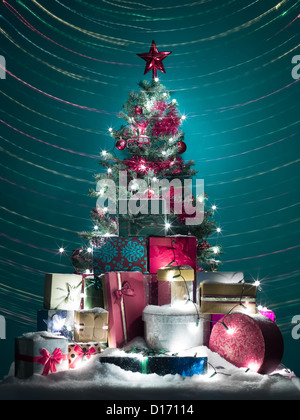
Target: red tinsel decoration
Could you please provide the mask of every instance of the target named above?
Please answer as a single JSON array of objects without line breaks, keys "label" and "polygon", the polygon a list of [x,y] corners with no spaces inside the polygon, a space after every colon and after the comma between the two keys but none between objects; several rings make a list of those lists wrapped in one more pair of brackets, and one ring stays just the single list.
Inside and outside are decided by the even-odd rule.
[{"label": "red tinsel decoration", "polygon": [[[174,106],[163,101],[157,101],[154,106],[154,111],[160,111],[159,117],[156,121],[154,125],[153,131],[153,135],[157,137],[170,135],[175,136],[181,124],[181,119],[177,112],[176,108]],[[164,117],[163,114],[167,114]]]}]

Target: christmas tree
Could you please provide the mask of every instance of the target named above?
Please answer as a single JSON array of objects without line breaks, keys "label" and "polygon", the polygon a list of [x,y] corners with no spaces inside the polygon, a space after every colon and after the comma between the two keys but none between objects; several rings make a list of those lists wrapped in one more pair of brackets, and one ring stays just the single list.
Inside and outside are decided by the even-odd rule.
[{"label": "christmas tree", "polygon": [[[193,235],[198,239],[197,260],[199,268],[215,272],[220,263],[218,256],[222,251],[218,244],[211,245],[207,239],[214,233],[219,231],[214,220],[215,205],[207,209],[208,197],[206,193],[195,196],[191,189],[188,193],[180,187],[184,182],[193,178],[197,172],[193,169],[194,161],[185,161],[181,156],[187,149],[182,128],[186,116],[181,114],[176,100],[160,81],[157,76],[157,70],[166,73],[162,61],[172,52],[159,52],[153,40],[150,52],[138,55],[146,61],[145,74],[152,70],[153,74],[152,82],[144,81],[139,82],[139,90],[129,92],[128,99],[119,115],[125,122],[118,130],[110,128],[110,135],[115,139],[115,146],[112,151],[102,150],[100,162],[103,171],[95,176],[98,188],[90,190],[90,196],[97,199],[97,204],[90,213],[95,229],[91,232],[82,232],[81,236],[87,240],[87,250],[93,245],[97,246],[99,237],[120,234],[120,220],[118,202],[115,214],[111,214],[106,202],[115,203],[116,195],[127,200],[148,200],[153,201],[160,198],[165,199],[167,216],[163,224],[161,218],[157,218],[156,227],[157,234],[168,235]],[[141,211],[136,214],[129,211],[121,220],[127,220],[127,226],[137,226],[144,227],[147,234],[148,216]],[[85,250],[81,251],[79,256],[78,249],[73,255],[73,263],[77,269],[91,269],[91,257],[89,252]],[[187,212],[187,208],[195,209],[202,208],[203,217],[200,222],[190,225],[186,221],[191,217]],[[108,179],[116,185],[117,190],[109,188],[105,183]],[[126,181],[119,178],[126,172]],[[124,155],[120,158],[119,151]],[[174,183],[175,178],[179,184]]]}]

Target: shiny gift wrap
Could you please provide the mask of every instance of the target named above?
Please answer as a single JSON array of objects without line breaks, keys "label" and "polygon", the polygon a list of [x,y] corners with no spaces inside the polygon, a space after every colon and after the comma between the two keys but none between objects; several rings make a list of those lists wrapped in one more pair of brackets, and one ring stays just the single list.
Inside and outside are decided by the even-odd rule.
[{"label": "shiny gift wrap", "polygon": [[199,319],[194,306],[191,302],[178,307],[166,305],[160,307],[148,305],[143,312],[143,320],[145,325],[144,338],[149,348],[158,351],[162,350],[176,352],[199,346],[207,346],[209,342],[211,315],[202,315]]},{"label": "shiny gift wrap", "polygon": [[54,334],[46,332],[36,332],[34,333],[26,333],[15,339],[15,376],[21,379],[27,378],[35,374],[46,376],[56,372],[68,370],[68,341],[65,337],[60,337]]},{"label": "shiny gift wrap", "polygon": [[283,339],[280,331],[276,324],[268,318],[261,315],[247,315],[243,313],[232,313],[223,318],[223,320],[217,323],[213,328],[210,338],[209,347],[211,351],[215,352],[232,364],[240,368],[246,368],[261,374],[270,374],[276,369],[282,360],[284,349]]},{"label": "shiny gift wrap", "polygon": [[183,377],[191,377],[194,375],[203,375],[207,373],[207,357],[186,357],[164,356],[150,356],[142,357],[126,356],[122,357],[110,356],[101,356],[99,360],[102,363],[107,363],[114,364],[127,371],[138,372],[144,374],[152,374],[154,373],[160,376],[169,375],[180,375]]}]

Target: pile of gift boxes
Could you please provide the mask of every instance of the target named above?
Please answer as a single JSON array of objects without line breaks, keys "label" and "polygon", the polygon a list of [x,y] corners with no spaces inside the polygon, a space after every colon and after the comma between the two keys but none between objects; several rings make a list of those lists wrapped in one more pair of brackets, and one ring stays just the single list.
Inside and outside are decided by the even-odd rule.
[{"label": "pile of gift boxes", "polygon": [[[147,373],[179,373],[183,375],[207,373],[207,357],[179,358],[177,352],[199,346],[209,346],[214,327],[220,326],[228,332],[231,316],[237,313],[250,317],[255,324],[255,332],[263,342],[268,342],[261,327],[256,332],[257,300],[257,284],[244,282],[243,273],[223,272],[206,272],[197,270],[197,237],[178,235],[159,237],[117,237],[113,236],[103,237],[93,248],[93,273],[58,274],[54,273],[45,274],[44,308],[37,312],[37,332],[25,334],[15,339],[15,375],[20,378],[26,378],[35,374],[47,375],[61,370],[78,369],[85,363],[98,355],[104,363],[112,360],[105,355],[106,349],[115,348],[120,349],[137,337],[143,337],[149,349],[150,358],[115,358],[114,362],[122,367]],[[275,325],[274,312],[265,312],[263,317]],[[221,353],[223,344],[214,339],[214,351]],[[267,356],[265,350],[261,356],[264,361]],[[160,358],[165,356],[165,364]]]}]

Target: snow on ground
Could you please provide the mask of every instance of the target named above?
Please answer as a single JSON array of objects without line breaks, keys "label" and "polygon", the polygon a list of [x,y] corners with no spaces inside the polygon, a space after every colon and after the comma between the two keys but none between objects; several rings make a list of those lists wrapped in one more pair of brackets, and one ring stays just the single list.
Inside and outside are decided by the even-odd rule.
[{"label": "snow on ground", "polygon": [[[13,363],[8,374],[0,383],[0,400],[103,400],[107,401],[130,400],[164,401],[221,400],[229,399],[234,400],[300,400],[300,380],[292,374],[289,370],[282,366],[271,375],[264,376],[237,368],[227,362],[217,354],[202,346],[180,353],[180,356],[207,356],[209,363],[215,368],[218,373],[212,377],[214,370],[210,365],[207,376],[196,376],[183,378],[179,375],[172,375],[160,376],[156,374],[145,375],[126,371],[117,366],[101,362],[101,355],[93,358],[80,368],[51,374],[46,377],[37,375],[25,380],[21,380],[14,377],[14,365]],[[107,349],[102,355],[117,356],[125,354],[123,350],[115,349]],[[146,348],[143,339],[139,338],[130,343],[130,347]]]}]

